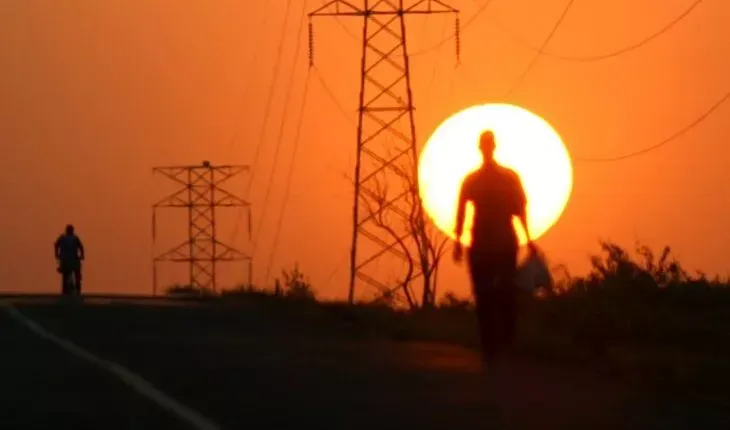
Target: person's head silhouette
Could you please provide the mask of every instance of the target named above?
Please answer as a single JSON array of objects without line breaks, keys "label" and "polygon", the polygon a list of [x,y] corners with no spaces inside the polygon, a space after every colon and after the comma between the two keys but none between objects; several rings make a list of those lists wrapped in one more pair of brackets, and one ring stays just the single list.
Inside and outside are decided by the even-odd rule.
[{"label": "person's head silhouette", "polygon": [[73,235],[75,230],[73,225],[69,224],[68,224],[65,229],[66,234],[70,236],[71,235]]},{"label": "person's head silhouette", "polygon": [[494,159],[494,153],[496,148],[496,144],[494,134],[491,130],[486,130],[480,135],[479,146],[480,151],[482,154],[484,163],[492,162]]}]

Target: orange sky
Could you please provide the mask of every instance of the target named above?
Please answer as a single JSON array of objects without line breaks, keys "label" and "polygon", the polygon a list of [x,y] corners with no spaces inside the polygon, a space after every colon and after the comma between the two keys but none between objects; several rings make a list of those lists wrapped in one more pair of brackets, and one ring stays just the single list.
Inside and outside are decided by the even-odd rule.
[{"label": "orange sky", "polygon": [[[196,162],[207,159],[215,163],[250,163],[260,130],[286,2],[123,0],[11,0],[0,2],[0,140],[6,151],[0,159],[0,191],[5,208],[0,217],[5,229],[0,245],[2,289],[18,291],[56,291],[57,283],[51,244],[67,222],[75,223],[88,249],[86,276],[88,292],[150,292],[152,245],[150,235],[151,203],[166,192],[164,179],[151,177],[152,165]],[[708,0],[669,33],[634,52],[598,62],[577,62],[543,58],[508,101],[543,115],[560,132],[573,156],[592,157],[613,156],[656,143],[694,119],[730,89],[730,60],[726,24],[730,19],[730,3]],[[587,267],[586,254],[596,250],[599,237],[630,246],[636,238],[653,246],[672,245],[687,267],[725,274],[730,207],[721,203],[730,190],[727,172],[730,108],[727,104],[689,134],[652,154],[617,163],[575,164],[575,188],[564,217],[540,242],[555,262],[567,262],[577,273]],[[342,29],[358,35],[358,21],[315,21],[317,69],[349,115],[347,119],[312,74],[295,177],[274,266],[274,273],[297,262],[324,296],[345,295],[350,227],[351,189],[342,175],[353,167],[360,44]],[[535,2],[494,0],[488,11],[462,33],[462,67],[455,69],[453,42],[412,59],[417,128],[421,143],[449,113],[474,104],[499,100],[530,61],[532,53],[499,26],[539,46],[563,8],[566,0]],[[688,6],[688,0],[627,0],[588,2],[578,0],[547,49],[553,53],[596,55],[629,45],[656,31]],[[295,59],[296,32],[302,10],[312,10],[321,0],[296,1],[290,14],[282,58],[283,65],[253,185],[254,223],[259,222],[290,73],[296,74],[278,167],[256,255],[260,275],[268,258],[292,150],[295,125],[307,73],[306,34]],[[412,18],[409,48],[415,52],[440,40],[453,23],[444,17]],[[467,292],[464,270],[447,265],[440,289]],[[484,0],[452,1],[466,21]],[[223,240],[229,240],[232,216],[222,218]],[[170,216],[178,230],[184,236],[183,217]],[[168,227],[164,242],[175,244]],[[237,246],[251,246],[239,235]],[[233,187],[243,193],[243,182]]]}]

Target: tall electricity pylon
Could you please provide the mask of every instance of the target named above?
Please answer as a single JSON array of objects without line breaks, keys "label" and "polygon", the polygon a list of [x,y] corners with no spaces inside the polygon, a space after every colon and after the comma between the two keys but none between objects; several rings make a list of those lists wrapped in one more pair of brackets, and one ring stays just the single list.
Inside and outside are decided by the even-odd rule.
[{"label": "tall electricity pylon", "polygon": [[[352,304],[356,293],[356,284],[360,281],[377,288],[381,294],[393,292],[393,286],[382,280],[384,274],[376,274],[377,267],[384,256],[407,260],[423,251],[413,239],[412,223],[422,223],[424,215],[421,208],[417,185],[417,151],[410,69],[406,37],[406,15],[448,13],[457,15],[457,56],[458,52],[458,10],[438,0],[359,0],[360,7],[347,0],[333,0],[310,13],[310,67],[313,61],[312,18],[324,16],[339,17],[357,17],[362,19],[362,51],[356,160],[354,176],[353,230],[350,259],[350,281],[348,299]],[[418,263],[396,282],[417,277],[420,272]],[[407,295],[409,286],[402,285]]]},{"label": "tall electricity pylon", "polygon": [[[248,281],[251,285],[252,268],[251,259],[247,254],[217,240],[216,217],[216,209],[223,207],[242,207],[250,210],[250,204],[234,194],[221,188],[221,184],[247,170],[248,166],[232,165],[213,166],[206,160],[200,165],[160,167],[153,168],[153,173],[160,173],[181,186],[178,190],[153,205],[152,235],[154,244],[156,236],[156,212],[158,208],[186,208],[188,212],[188,239],[178,245],[154,257],[153,262],[153,294],[157,295],[157,265],[161,262],[180,262],[189,264],[189,286],[217,291],[216,267],[218,262],[244,261],[248,262]],[[250,234],[250,212],[249,214],[249,236]]]}]

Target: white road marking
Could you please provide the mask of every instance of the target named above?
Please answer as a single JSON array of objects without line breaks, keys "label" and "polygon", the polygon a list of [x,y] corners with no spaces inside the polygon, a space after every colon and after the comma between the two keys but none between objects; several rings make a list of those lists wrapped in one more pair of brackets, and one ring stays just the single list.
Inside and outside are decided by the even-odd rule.
[{"label": "white road marking", "polygon": [[0,306],[4,308],[11,317],[29,329],[38,336],[55,344],[71,354],[109,372],[134,389],[141,395],[180,418],[198,430],[221,430],[219,426],[192,409],[180,403],[156,388],[150,383],[117,363],[100,358],[67,340],[50,333],[41,326],[21,313],[9,303],[0,301]]}]

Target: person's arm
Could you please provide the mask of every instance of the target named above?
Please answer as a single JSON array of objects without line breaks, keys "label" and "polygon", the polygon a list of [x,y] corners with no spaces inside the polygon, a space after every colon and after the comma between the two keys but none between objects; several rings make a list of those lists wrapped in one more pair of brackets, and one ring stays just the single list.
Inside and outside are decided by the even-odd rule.
[{"label": "person's arm", "polygon": [[462,260],[463,249],[461,241],[461,235],[462,237],[466,213],[466,206],[468,199],[468,193],[469,181],[467,177],[462,184],[459,193],[457,205],[457,210],[455,230],[455,241],[453,249],[453,260],[458,263]]},{"label": "person's arm", "polygon": [[515,174],[515,181],[516,203],[517,215],[523,227],[526,237],[528,244],[532,244],[532,240],[530,234],[526,211],[527,207],[527,200],[523,185],[518,175]]},{"label": "person's arm", "polygon": [[84,247],[80,239],[80,238],[77,237],[78,247],[79,256],[80,260],[84,260],[85,258],[85,254]]},{"label": "person's arm", "polygon": [[60,238],[54,242],[54,256],[56,260],[60,259]]},{"label": "person's arm", "polygon": [[520,208],[518,212],[518,216],[525,232],[528,243],[532,241],[530,235],[530,233],[527,219],[526,208],[526,201],[520,202]]},{"label": "person's arm", "polygon": [[465,179],[460,188],[458,199],[456,216],[455,233],[456,238],[455,239],[457,244],[460,244],[461,237],[463,233],[464,226],[466,214],[466,205],[468,200],[466,191],[468,184],[468,179],[469,178]]}]

